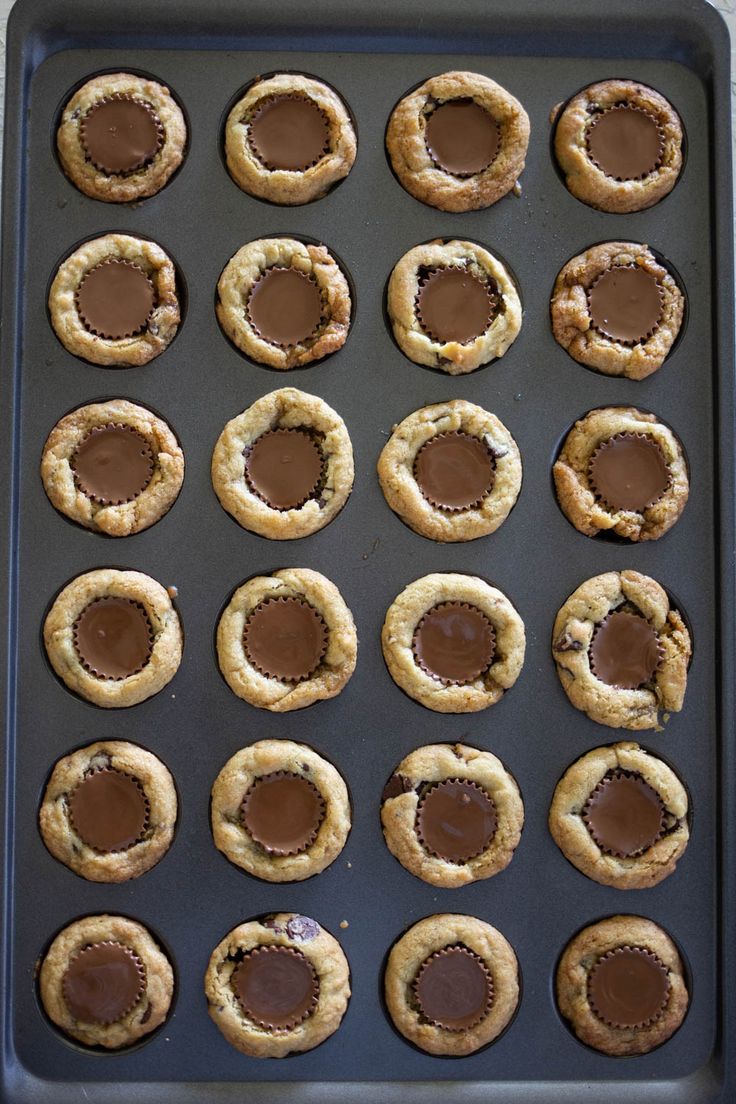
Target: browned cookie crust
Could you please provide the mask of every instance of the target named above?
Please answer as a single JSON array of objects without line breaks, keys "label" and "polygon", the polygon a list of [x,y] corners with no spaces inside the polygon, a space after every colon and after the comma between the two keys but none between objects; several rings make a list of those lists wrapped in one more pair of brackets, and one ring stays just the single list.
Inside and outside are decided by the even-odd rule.
[{"label": "browned cookie crust", "polygon": [[[167,957],[146,928],[141,924],[122,916],[102,914],[87,916],[68,925],[54,939],[41,964],[39,983],[42,1004],[50,1019],[65,1033],[85,1045],[115,1049],[130,1045],[156,1029],[166,1019],[174,990],[173,970]],[[145,973],[145,985],[141,997],[124,1016],[112,1023],[106,1024],[85,1022],[73,1016],[64,997],[63,986],[64,976],[72,958],[92,945],[109,941],[120,943],[137,957]]]},{"label": "browned cookie crust", "polygon": [[[51,432],[45,444],[41,462],[41,475],[47,495],[54,506],[69,518],[85,527],[110,536],[123,536],[142,531],[160,519],[169,509],[178,495],[184,476],[184,455],[168,424],[147,409],[122,398],[78,408],[60,420]],[[75,476],[74,461],[77,448],[95,431],[108,426],[126,427],[140,435],[150,450],[151,473],[149,481],[140,493],[130,500],[122,503],[103,501],[86,493]]]},{"label": "browned cookie crust", "polygon": [[[52,855],[82,877],[91,881],[115,883],[138,877],[156,864],[171,846],[177,815],[177,797],[172,777],[163,763],[151,753],[133,744],[123,741],[101,741],[89,745],[64,757],[57,762],[49,779],[39,813],[39,826],[44,842]],[[76,789],[84,780],[100,771],[115,771],[135,781],[145,797],[147,816],[141,837],[128,848],[103,852],[90,845],[82,838],[71,814],[70,800]]]},{"label": "browned cookie crust", "polygon": [[[153,195],[161,189],[181,163],[187,136],[185,121],[181,110],[167,88],[160,83],[127,73],[112,73],[93,78],[78,89],[65,106],[57,136],[57,147],[62,167],[75,186],[92,198],[109,202],[129,202]],[[82,140],[85,116],[102,101],[113,100],[122,96],[148,106],[159,126],[159,147],[154,156],[136,169],[126,172],[107,172],[92,163]]]},{"label": "browned cookie crust", "polygon": [[[584,874],[598,883],[622,889],[638,889],[656,885],[674,872],[678,861],[686,849],[689,838],[687,792],[674,772],[662,761],[633,742],[621,742],[612,746],[596,748],[579,759],[567,770],[556,787],[549,814],[549,832],[567,859]],[[642,780],[658,795],[662,806],[662,834],[646,849],[634,855],[613,854],[599,845],[586,822],[585,805],[604,780],[623,773]]]},{"label": "browned cookie crust", "polygon": [[[588,579],[569,597],[558,612],[553,629],[552,650],[561,684],[572,704],[598,723],[631,730],[660,729],[660,713],[679,712],[682,708],[687,682],[687,671],[691,655],[691,640],[681,614],[671,606],[666,592],[654,579],[631,570],[610,572]],[[658,668],[647,683],[634,689],[626,689],[606,683],[596,676],[591,664],[590,647],[597,628],[612,612],[621,610],[643,617],[656,634],[661,655]]]},{"label": "browned cookie crust", "polygon": [[[180,322],[180,309],[177,296],[175,268],[171,260],[161,247],[154,242],[119,233],[112,233],[85,242],[61,264],[51,285],[48,304],[54,330],[67,351],[92,363],[106,367],[127,367],[144,365],[162,353],[174,338]],[[122,262],[143,274],[151,284],[153,293],[153,307],[142,329],[121,337],[109,337],[87,325],[79,309],[77,298],[80,287],[91,271],[110,262],[114,264]]]},{"label": "browned cookie crust", "polygon": [[[573,938],[564,951],[557,970],[556,993],[560,1012],[570,1023],[571,1028],[582,1042],[608,1055],[621,1056],[647,1053],[667,1040],[679,1028],[687,1011],[689,998],[679,954],[670,936],[654,922],[639,916],[617,915],[586,927]],[[638,948],[655,956],[665,971],[669,987],[666,1001],[660,1015],[653,1022],[633,1027],[616,1026],[603,1021],[592,1009],[588,997],[589,978],[591,971],[604,955],[619,948]]]},{"label": "browned cookie crust", "polygon": [[[590,85],[575,95],[563,108],[557,122],[554,139],[555,153],[569,190],[576,198],[591,206],[607,212],[622,213],[643,210],[657,203],[673,189],[681,172],[683,132],[679,117],[670,103],[654,89],[631,80],[607,80]],[[650,117],[658,128],[660,139],[660,153],[650,171],[636,179],[617,179],[605,173],[591,157],[587,142],[590,127],[603,112],[626,104]]]},{"label": "browned cookie crust", "polygon": [[[473,72],[451,71],[430,78],[403,98],[393,110],[386,132],[386,146],[395,172],[401,184],[411,195],[427,204],[445,211],[466,211],[487,207],[496,202],[514,187],[524,167],[529,135],[529,119],[520,102],[492,79]],[[469,175],[454,175],[440,167],[430,153],[426,140],[427,121],[432,112],[445,103],[456,100],[471,101],[485,110],[497,124],[499,143],[498,151],[488,167]]]},{"label": "browned cookie crust", "polygon": [[[211,1017],[228,1042],[244,1054],[257,1058],[281,1058],[293,1053],[307,1051],[318,1045],[337,1030],[346,1011],[350,995],[349,965],[338,941],[311,918],[292,913],[280,913],[260,920],[247,921],[234,928],[213,951],[205,976],[205,991]],[[287,949],[306,958],[313,970],[317,984],[316,1002],[307,1016],[292,1027],[274,1029],[256,1021],[243,1007],[233,986],[233,976],[239,964],[249,952],[266,947]]]},{"label": "browned cookie crust", "polygon": [[[386,843],[392,853],[406,869],[429,884],[450,888],[493,876],[508,867],[520,839],[524,818],[524,807],[518,787],[513,777],[496,756],[488,752],[461,744],[435,744],[418,748],[401,761],[392,776],[395,786],[388,785],[381,807],[381,819]],[[496,825],[492,838],[481,852],[464,861],[452,861],[432,853],[418,832],[417,813],[421,799],[432,785],[447,780],[465,780],[482,790],[493,803]]]},{"label": "browned cookie crust", "polygon": [[[225,134],[225,150],[228,170],[238,186],[251,195],[282,205],[304,204],[321,197],[350,172],[357,152],[357,141],[347,108],[338,94],[322,82],[301,74],[281,73],[265,79],[255,81],[232,109],[228,117]],[[314,105],[324,119],[326,128],[326,143],[323,151],[312,164],[298,170],[289,170],[268,165],[249,138],[252,119],[266,105],[282,98],[304,100]]]},{"label": "browned cookie crust", "polygon": [[[384,985],[387,1008],[396,1027],[408,1040],[430,1054],[460,1056],[470,1054],[494,1041],[511,1021],[519,1001],[518,963],[513,948],[499,931],[486,922],[471,916],[454,914],[437,914],[426,918],[411,927],[392,947],[386,967]],[[448,948],[462,948],[480,960],[490,982],[492,997],[490,1005],[477,1023],[463,1030],[450,1029],[428,1019],[417,1001],[414,985],[421,967],[429,957]]]},{"label": "browned cookie crust", "polygon": [[[624,376],[631,379],[644,379],[661,367],[680,331],[684,309],[684,298],[672,274],[656,260],[648,246],[632,242],[611,241],[594,246],[567,262],[556,278],[551,303],[552,328],[555,339],[576,361],[609,375]],[[653,331],[634,343],[614,340],[597,329],[590,310],[589,293],[604,272],[619,266],[634,267],[648,274],[656,280],[661,300],[660,319]]]},{"label": "browned cookie crust", "polygon": [[[605,407],[590,411],[574,425],[568,434],[553,468],[553,474],[558,501],[565,515],[578,531],[589,537],[595,537],[601,532],[612,532],[631,541],[656,540],[668,531],[680,517],[689,497],[689,482],[686,463],[681,444],[675,434],[654,415],[632,407]],[[669,484],[658,500],[642,509],[616,509],[608,505],[592,487],[589,472],[591,459],[600,445],[619,434],[652,439],[660,449],[666,466]]]}]

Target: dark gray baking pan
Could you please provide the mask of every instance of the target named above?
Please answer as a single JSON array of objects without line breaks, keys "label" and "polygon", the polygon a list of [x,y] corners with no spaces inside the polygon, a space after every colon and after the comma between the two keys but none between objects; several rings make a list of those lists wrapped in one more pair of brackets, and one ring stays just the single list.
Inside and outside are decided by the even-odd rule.
[{"label": "dark gray baking pan", "polygon": [[[704,0],[556,0],[253,1],[21,0],[10,18],[3,202],[2,334],[3,618],[5,804],[2,1084],[9,1104],[77,1102],[332,1101],[680,1102],[735,1101],[734,1066],[734,555],[733,308],[728,46],[726,26]],[[552,789],[567,766],[588,749],[627,735],[600,727],[568,704],[549,653],[552,621],[564,598],[590,575],[627,566],[652,574],[673,593],[693,624],[694,652],[684,710],[640,742],[670,762],[690,788],[692,841],[674,876],[651,890],[626,893],[592,883],[565,861],[546,832]],[[339,938],[351,963],[353,996],[341,1029],[315,1051],[280,1061],[256,1061],[234,1051],[209,1020],[201,982],[211,949],[236,922],[278,909],[312,915]],[[318,394],[342,413],[354,443],[357,474],[353,496],[333,525],[302,541],[273,543],[243,531],[221,510],[209,482],[210,451],[224,423],[266,392],[289,383]],[[382,841],[378,813],[382,785],[399,759],[423,742],[462,740],[496,752],[518,778],[527,818],[517,856],[501,876],[458,890],[437,890],[415,879],[392,858]],[[288,565],[313,566],[335,581],[354,613],[360,636],[358,671],[340,697],[294,714],[272,715],[237,700],[218,673],[212,644],[216,619],[231,590],[246,577]],[[270,885],[244,875],[215,851],[208,827],[208,789],[225,760],[243,745],[262,737],[288,737],[310,744],[340,767],[352,791],[355,824],[344,852],[327,872],[302,884]],[[382,660],[378,636],[385,609],[408,581],[435,569],[478,573],[502,587],[522,613],[528,634],[527,662],[516,686],[492,710],[447,717],[425,710],[393,685]],[[523,102],[533,128],[522,191],[481,212],[448,215],[413,200],[393,178],[382,144],[388,114],[405,90],[433,73],[460,67],[491,75]],[[524,461],[523,490],[511,517],[495,535],[466,545],[437,545],[408,530],[385,506],[374,465],[392,425],[422,404],[464,396],[494,411],[515,435]],[[85,883],[47,854],[36,828],[38,801],[53,761],[84,742],[110,737],[135,740],[160,756],[174,773],[182,803],[177,838],[163,861],[142,878],[120,886]],[[442,910],[475,914],[501,929],[518,953],[524,990],[516,1020],[494,1045],[466,1059],[436,1059],[410,1047],[392,1028],[381,1002],[381,975],[387,948],[415,920]],[[181,669],[165,691],[133,709],[104,711],[73,696],[54,678],[40,646],[40,625],[49,601],[65,582],[82,571],[109,564],[143,570],[177,591],[187,641]],[[84,402],[119,395],[149,405],[170,420],[188,462],[183,492],[168,515],[148,531],[118,542],[85,532],[57,514],[44,496],[37,468],[45,436],[60,416]],[[693,492],[681,520],[663,540],[637,546],[585,539],[567,523],[551,490],[550,466],[561,437],[578,416],[597,405],[630,403],[655,411],[677,431],[689,455]],[[581,1046],[558,1016],[552,992],[555,964],[568,939],[586,923],[621,911],[649,916],[673,934],[688,967],[692,999],[686,1021],[668,1043],[644,1057],[613,1059]],[[157,934],[176,967],[177,991],[171,1017],[150,1040],[125,1054],[95,1055],[61,1037],[43,1017],[35,991],[34,966],[53,934],[76,917],[105,910],[137,917]],[[285,376],[251,363],[227,342],[214,319],[213,292],[220,270],[241,243],[275,232],[323,240],[343,259],[356,288],[356,319],[344,349],[314,367]],[[595,242],[615,237],[646,242],[666,256],[683,278],[690,312],[686,333],[663,368],[644,382],[604,377],[575,364],[551,337],[547,307],[555,275],[567,259]],[[522,333],[502,361],[459,379],[408,362],[392,341],[382,314],[385,282],[399,255],[419,241],[455,235],[479,240],[506,257],[520,283],[525,311]],[[82,239],[115,229],[154,237],[174,256],[188,292],[187,316],[173,344],[148,367],[113,372],[77,360],[57,342],[44,309],[48,281],[60,259]],[[649,211],[619,216],[595,212],[568,194],[550,158],[549,109],[593,80],[623,75],[652,84],[677,106],[687,133],[687,164],[673,193]],[[242,194],[225,171],[219,146],[224,111],[236,92],[257,74],[282,69],[306,71],[336,86],[358,121],[359,153],[350,177],[322,201],[288,210]],[[92,74],[112,68],[149,72],[172,88],[187,114],[191,138],[184,167],[158,196],[129,207],[94,202],[71,186],[54,159],[54,121],[70,90]]]}]

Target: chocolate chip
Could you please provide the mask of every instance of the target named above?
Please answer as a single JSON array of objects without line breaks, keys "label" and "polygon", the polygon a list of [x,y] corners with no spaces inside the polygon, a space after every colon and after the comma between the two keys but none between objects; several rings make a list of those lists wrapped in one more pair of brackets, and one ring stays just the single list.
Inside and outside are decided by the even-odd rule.
[{"label": "chocolate chip", "polygon": [[318,937],[320,930],[319,925],[313,920],[305,916],[299,915],[291,918],[287,923],[286,927],[289,938],[303,942],[312,940]]},{"label": "chocolate chip", "polygon": [[410,780],[401,774],[395,773],[390,777],[383,790],[381,798],[381,802],[391,799],[413,790],[413,786]]}]

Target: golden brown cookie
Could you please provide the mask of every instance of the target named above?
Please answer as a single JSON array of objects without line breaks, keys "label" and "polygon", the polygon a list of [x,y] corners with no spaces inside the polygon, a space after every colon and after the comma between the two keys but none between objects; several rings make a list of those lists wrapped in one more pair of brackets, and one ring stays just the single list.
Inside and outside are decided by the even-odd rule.
[{"label": "golden brown cookie", "polygon": [[265,79],[258,79],[251,84],[229,113],[225,131],[225,151],[228,170],[239,187],[251,195],[282,205],[304,204],[326,195],[334,185],[349,173],[356,157],[357,141],[349,113],[341,97],[323,82],[299,73],[279,73]]},{"label": "golden brown cookie", "polygon": [[211,468],[213,486],[222,506],[246,529],[271,539],[296,539],[318,531],[334,519],[346,502],[352,489],[354,476],[352,444],[342,418],[323,400],[293,388],[283,388],[262,397],[226,425],[215,446]]},{"label": "golden brown cookie", "polygon": [[508,867],[520,839],[524,818],[523,802],[514,778],[494,754],[462,744],[435,744],[417,748],[401,761],[386,786],[382,797],[381,818],[386,843],[392,853],[406,869],[429,884],[450,888],[493,876]]},{"label": "golden brown cookie", "polygon": [[176,334],[180,321],[180,309],[177,293],[175,268],[169,256],[155,242],[119,233],[112,233],[85,242],[60,265],[51,286],[48,303],[53,328],[67,351],[92,363],[107,367],[128,367],[145,365],[164,351]]},{"label": "golden brown cookie", "polygon": [[244,1054],[257,1058],[279,1058],[314,1048],[336,1031],[345,1013],[350,995],[349,965],[338,941],[311,918],[292,913],[279,914],[243,923],[229,932],[212,953],[205,977],[205,989],[211,1017],[228,1042]]},{"label": "golden brown cookie", "polygon": [[353,673],[357,657],[357,635],[352,615],[335,585],[318,572],[304,568],[287,568],[266,576],[254,576],[236,590],[222,614],[217,629],[217,655],[222,674],[235,694],[252,705],[276,712],[291,711],[340,694]]},{"label": "golden brown cookie", "polygon": [[586,927],[573,938],[564,951],[557,970],[556,991],[559,1010],[581,1042],[609,1055],[622,1056],[647,1053],[667,1040],[679,1028],[687,1011],[689,998],[679,954],[670,936],[654,922],[639,916],[616,915]]},{"label": "golden brown cookie", "polygon": [[173,779],[164,764],[150,752],[126,741],[100,741],[82,748],[58,760],[48,781],[39,813],[39,826],[44,843],[53,856],[83,878],[91,881],[116,883],[139,877],[159,861],[171,845],[177,817],[177,798]]},{"label": "golden brown cookie", "polygon": [[395,427],[378,461],[378,476],[387,503],[409,527],[424,537],[443,542],[467,541],[490,534],[502,525],[514,506],[521,488],[522,468],[519,450],[509,431],[495,415],[466,400],[458,399],[418,409]]},{"label": "golden brown cookie", "polygon": [[612,79],[592,84],[575,95],[560,109],[553,109],[553,119],[558,116],[554,136],[555,154],[569,191],[582,202],[603,211],[621,213],[643,210],[657,203],[673,189],[681,172],[683,133],[678,114],[669,102],[654,89],[631,80]]},{"label": "golden brown cookie", "polygon": [[161,190],[182,162],[188,131],[181,109],[165,86],[155,81],[128,73],[109,73],[90,79],[77,90],[64,107],[57,135],[57,148],[63,170],[77,188],[93,199],[121,203],[142,199]]},{"label": "golden brown cookie", "polygon": [[131,1045],[160,1026],[167,1017],[174,990],[174,977],[170,962],[151,934],[142,924],[122,916],[102,914],[87,916],[68,925],[53,940],[41,964],[39,982],[41,1001],[48,1016],[64,1033],[85,1045],[116,1049]]},{"label": "golden brown cookie", "polygon": [[447,572],[427,575],[409,584],[388,608],[382,631],[383,653],[391,678],[412,698],[428,708],[441,713],[461,713],[478,711],[496,703],[516,682],[524,662],[525,644],[524,624],[514,606],[501,591],[476,576]]},{"label": "golden brown cookie", "polygon": [[568,434],[552,470],[558,501],[564,514],[579,532],[590,537],[609,532],[631,541],[656,540],[668,531],[680,517],[689,496],[688,470],[682,446],[675,434],[654,415],[632,407],[604,407],[590,411],[574,425]]},{"label": "golden brown cookie", "polygon": [[440,239],[413,247],[394,266],[388,285],[387,306],[395,338],[403,352],[414,362],[443,370],[453,375],[467,373],[504,355],[519,333],[522,319],[522,308],[514,281],[503,263],[486,249],[474,242]]},{"label": "golden brown cookie", "polygon": [[77,576],[58,593],[46,617],[44,625],[44,645],[53,669],[69,688],[82,697],[104,708],[132,706],[159,692],[174,676],[181,660],[183,637],[180,621],[167,590],[154,579],[138,571],[101,568]]},{"label": "golden brown cookie", "polygon": [[633,730],[660,729],[660,713],[680,712],[683,704],[692,649],[689,632],[679,611],[671,607],[667,593],[654,579],[631,570],[607,572],[586,580],[564,603],[557,615],[553,629],[552,650],[561,684],[572,704],[598,723]]},{"label": "golden brown cookie", "polygon": [[487,207],[496,202],[514,187],[524,167],[529,135],[529,119],[520,102],[494,81],[480,73],[451,71],[431,77],[402,98],[392,112],[386,132],[386,145],[394,171],[403,187],[414,197],[431,206],[447,211],[467,211]]},{"label": "golden brown cookie", "polygon": [[688,844],[689,837],[687,792],[677,776],[664,762],[633,742],[621,742],[612,746],[596,748],[577,760],[565,773],[555,789],[548,820],[551,835],[567,859],[584,874],[598,883],[622,889],[638,889],[656,885],[673,873]]},{"label": "golden brown cookie", "polygon": [[350,803],[347,788],[339,772],[329,763],[306,745],[287,740],[261,740],[239,751],[227,761],[213,784],[211,798],[211,823],[215,845],[229,860],[249,873],[271,882],[300,881],[319,873],[331,864],[344,847],[351,825]]},{"label": "golden brown cookie", "polygon": [[511,1022],[519,1001],[518,963],[512,947],[499,931],[484,921],[467,915],[439,914],[425,918],[411,927],[393,946],[389,955],[384,978],[385,998],[389,1013],[397,1029],[411,1042],[430,1054],[459,1056],[470,1054],[494,1041]]},{"label": "golden brown cookie", "polygon": [[339,350],[347,338],[351,317],[351,296],[346,276],[325,246],[309,244],[286,237],[253,240],[240,248],[225,267],[218,282],[216,312],[224,332],[241,351],[257,362],[282,370],[305,366]]},{"label": "golden brown cookie", "polygon": [[57,509],[78,524],[110,536],[124,536],[144,530],[161,518],[177,498],[184,476],[184,455],[169,425],[146,408],[121,399],[78,407],[56,423],[45,444],[41,461],[41,475],[47,496]]},{"label": "golden brown cookie", "polygon": [[615,241],[596,245],[568,261],[556,278],[551,303],[551,320],[554,338],[575,360],[602,373],[641,380],[661,367],[680,331],[684,310],[684,298],[674,277],[645,244]]}]

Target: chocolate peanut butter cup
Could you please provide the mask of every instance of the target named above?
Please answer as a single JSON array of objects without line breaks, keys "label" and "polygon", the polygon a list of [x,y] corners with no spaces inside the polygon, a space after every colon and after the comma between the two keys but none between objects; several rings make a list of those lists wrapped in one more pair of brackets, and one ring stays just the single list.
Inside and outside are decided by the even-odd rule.
[{"label": "chocolate peanut butter cup", "polygon": [[474,782],[464,779],[448,779],[430,786],[418,803],[415,827],[418,839],[424,848],[438,858],[454,863],[464,863],[484,852],[492,841],[497,827],[497,816],[494,802],[485,790]]},{"label": "chocolate peanut butter cup", "polygon": [[325,816],[325,803],[319,790],[308,780],[300,775],[281,770],[257,778],[246,793],[241,809],[241,821],[249,835],[270,854],[281,856],[298,854],[308,849],[315,840],[320,826]]},{"label": "chocolate peanut butter cup", "polygon": [[118,340],[133,337],[144,331],[155,305],[155,292],[151,280],[137,264],[121,259],[108,259],[89,270],[84,276],[76,291],[75,300],[78,313],[86,329],[97,336],[111,340]]},{"label": "chocolate peanut butter cup", "polygon": [[462,177],[470,176],[486,170],[496,158],[500,147],[500,134],[497,122],[481,105],[469,98],[459,98],[441,103],[426,117],[425,130],[425,142],[430,156],[437,166],[450,174]]},{"label": "chocolate peanut butter cup", "polygon": [[643,179],[660,166],[664,152],[664,135],[656,119],[645,110],[623,102],[604,111],[594,118],[587,130],[586,143],[589,156],[596,166],[608,176],[618,181]]},{"label": "chocolate peanut butter cup", "polygon": [[621,432],[600,443],[590,457],[588,469],[588,479],[594,493],[611,509],[641,512],[659,501],[670,485],[670,476],[666,459],[658,442],[651,435],[626,432]]},{"label": "chocolate peanut butter cup", "polygon": [[316,1010],[319,994],[319,980],[312,964],[300,951],[285,946],[269,945],[257,947],[245,955],[232,973],[233,989],[245,1015],[266,1031],[291,1031]]},{"label": "chocolate peanut butter cup", "polygon": [[421,276],[416,302],[417,318],[421,326],[430,337],[437,342],[466,344],[474,341],[488,329],[498,310],[500,299],[494,284],[484,281],[463,267],[449,266],[429,269]]},{"label": "chocolate peanut butter cup", "polygon": [[98,679],[123,680],[141,671],[150,658],[153,640],[152,628],[147,614],[143,606],[132,600],[116,597],[104,597],[95,600],[82,610],[74,626],[73,635],[75,649],[83,666]]},{"label": "chocolate peanut butter cup", "polygon": [[327,626],[317,610],[302,599],[294,597],[264,599],[252,612],[245,625],[243,640],[245,652],[250,663],[266,677],[293,682],[300,682],[310,677],[319,665],[327,649]]},{"label": "chocolate peanut butter cup", "polygon": [[329,151],[329,123],[317,103],[308,97],[295,94],[285,94],[267,98],[257,105],[251,117],[248,128],[248,141],[254,154],[266,169],[303,172],[315,164]]},{"label": "chocolate peanut butter cup", "polygon": [[587,998],[591,1009],[598,1019],[610,1027],[621,1029],[642,1029],[656,1022],[664,1012],[670,993],[670,983],[667,969],[655,953],[641,947],[620,946],[610,951],[597,960],[588,977]]},{"label": "chocolate peanut butter cup", "polygon": [[622,689],[637,689],[650,682],[661,665],[664,653],[656,631],[643,616],[626,611],[616,611],[608,615],[596,628],[592,638],[589,653],[591,669],[596,677],[609,685]]},{"label": "chocolate peanut butter cup", "polygon": [[72,957],[62,979],[62,996],[73,1018],[84,1023],[110,1025],[123,1019],[141,1001],[146,985],[146,969],[139,956],[129,947],[116,941],[101,941],[85,947]]},{"label": "chocolate peanut butter cup", "polygon": [[79,133],[86,156],[99,171],[109,175],[128,174],[149,165],[164,144],[164,129],[160,119],[150,104],[134,96],[124,93],[112,93],[91,106],[80,122]]},{"label": "chocolate peanut butter cup", "polygon": [[104,505],[118,505],[132,501],[148,486],[152,477],[154,464],[152,451],[148,441],[132,427],[116,423],[109,423],[92,429],[80,443],[70,461],[77,486],[88,497]]},{"label": "chocolate peanut butter cup", "polygon": [[487,670],[493,659],[495,651],[495,635],[491,623],[482,611],[476,607],[466,603],[452,601],[439,604],[427,611],[415,629],[412,647],[415,660],[425,673],[446,685],[461,685],[472,682]]},{"label": "chocolate peanut butter cup", "polygon": [[593,327],[604,336],[626,346],[633,346],[647,340],[656,330],[661,322],[663,306],[662,288],[654,275],[638,265],[617,265],[603,271],[588,290],[587,294]]},{"label": "chocolate peanut butter cup", "polygon": [[450,1031],[460,1032],[468,1030],[478,1025],[490,1011],[493,1001],[493,982],[489,971],[480,956],[463,945],[456,945],[447,947],[429,956],[422,964],[413,983],[414,996],[422,1014],[434,1026]]},{"label": "chocolate peanut butter cup", "polygon": [[252,286],[246,308],[250,323],[264,341],[280,347],[287,348],[301,343],[314,336],[322,321],[322,302],[320,290],[315,278],[292,267],[280,267],[274,266],[266,270]]},{"label": "chocolate peanut butter cup", "polygon": [[295,428],[268,431],[255,440],[245,451],[245,475],[248,485],[255,495],[273,509],[283,511],[300,508],[319,491],[324,477],[325,465],[323,453],[315,437],[306,430]]},{"label": "chocolate peanut butter cup", "polygon": [[413,474],[422,494],[429,503],[439,509],[456,512],[478,507],[492,490],[495,479],[495,460],[493,454],[482,439],[461,431],[453,431],[432,436],[418,451],[414,463]]},{"label": "chocolate peanut butter cup", "polygon": [[132,776],[113,768],[97,768],[85,775],[68,797],[69,817],[74,830],[86,845],[101,853],[107,853],[127,850],[142,839],[148,827],[149,817],[149,802],[138,780]]},{"label": "chocolate peanut butter cup", "polygon": [[658,793],[644,779],[640,774],[633,772],[615,771],[610,773],[601,780],[586,800],[582,812],[583,819],[593,839],[605,853],[622,858],[634,857],[643,853],[661,838],[665,825],[664,806]]}]

